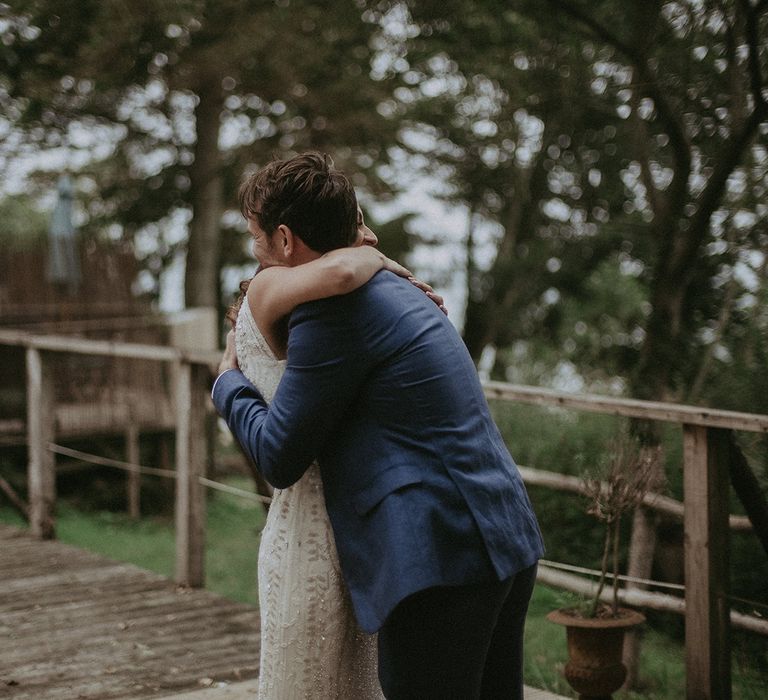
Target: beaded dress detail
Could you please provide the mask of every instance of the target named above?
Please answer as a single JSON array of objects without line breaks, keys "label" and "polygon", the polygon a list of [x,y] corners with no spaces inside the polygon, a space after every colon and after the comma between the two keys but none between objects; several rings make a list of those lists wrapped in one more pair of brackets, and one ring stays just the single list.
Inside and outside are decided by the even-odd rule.
[{"label": "beaded dress detail", "polygon": [[[363,632],[358,628],[339,566],[336,548],[325,505],[319,467],[313,463],[297,483],[288,488],[275,490],[260,543],[258,561],[258,585],[261,625],[259,700],[383,700],[377,676],[376,638]],[[241,370],[269,402],[273,398],[285,366],[274,354],[256,325],[246,299],[238,314],[235,332],[236,351]]]}]

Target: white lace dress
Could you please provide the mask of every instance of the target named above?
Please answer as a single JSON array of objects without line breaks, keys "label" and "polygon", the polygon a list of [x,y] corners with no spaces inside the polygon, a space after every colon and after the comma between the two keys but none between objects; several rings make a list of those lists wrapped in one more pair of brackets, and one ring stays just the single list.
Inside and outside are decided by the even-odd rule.
[{"label": "white lace dress", "polygon": [[[377,676],[375,636],[366,635],[358,628],[339,566],[336,548],[325,506],[319,468],[314,463],[298,482],[286,489],[275,490],[261,539],[258,561],[258,582],[261,625],[259,700],[358,700],[383,699]],[[267,401],[272,400],[284,368],[284,361],[277,359],[254,322],[248,303],[244,300],[237,320],[235,334],[238,362],[244,374],[261,392]]]}]

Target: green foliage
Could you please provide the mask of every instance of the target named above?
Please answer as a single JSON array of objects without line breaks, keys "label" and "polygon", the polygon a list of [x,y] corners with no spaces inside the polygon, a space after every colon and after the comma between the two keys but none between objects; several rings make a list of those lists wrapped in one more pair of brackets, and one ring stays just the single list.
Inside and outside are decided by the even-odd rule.
[{"label": "green foliage", "polygon": [[[526,345],[543,367],[531,379],[547,381],[564,359],[592,387],[619,380],[623,391],[639,397],[671,398],[754,411],[768,393],[751,381],[765,353],[765,266],[768,172],[765,144],[768,9],[765,3],[573,0],[470,3],[466,0],[334,3],[185,0],[142,2],[25,0],[1,7],[0,98],[12,138],[2,145],[0,167],[8,172],[18,157],[67,147],[75,168],[86,214],[82,234],[136,239],[143,266],[156,278],[189,246],[189,293],[217,286],[217,266],[249,264],[241,223],[234,209],[234,194],[243,171],[275,156],[313,147],[331,151],[366,195],[375,198],[409,186],[416,172],[429,175],[444,199],[465,205],[473,217],[465,244],[468,303],[464,335],[474,357],[489,343],[499,348],[497,375],[504,377],[513,348]],[[387,250],[401,256],[414,241],[403,230],[408,214],[389,227]],[[51,184],[46,172],[30,181],[30,190]],[[443,231],[419,232],[443,242]]]},{"label": "green foliage", "polygon": [[[404,85],[396,94],[424,139],[403,142],[413,160],[451,185],[446,196],[499,227],[481,243],[497,250],[491,266],[473,264],[478,241],[468,236],[468,305],[464,336],[474,357],[489,343],[503,350],[521,342],[535,344],[552,370],[564,356],[587,381],[620,375],[632,396],[658,399],[697,394],[721,368],[728,374],[734,364],[722,357],[738,354],[739,343],[728,336],[738,326],[741,305],[754,309],[752,282],[734,271],[745,264],[764,288],[766,236],[764,195],[768,187],[764,136],[768,128],[768,104],[763,93],[768,72],[767,7],[735,2],[696,4],[559,0],[537,2],[468,4],[463,0],[409,3],[415,36],[406,46],[409,63],[400,76]],[[749,324],[766,331],[753,313]],[[509,356],[499,353],[500,374]]]},{"label": "green foliage", "polygon": [[8,196],[0,199],[0,247],[5,251],[37,249],[45,245],[48,225],[48,217],[39,210],[32,198],[25,196]]},{"label": "green foliage", "polygon": [[490,401],[492,414],[515,460],[522,465],[571,475],[579,476],[604,454],[606,446],[623,421],[612,416],[515,404],[508,401]]},{"label": "green foliage", "polygon": [[[609,446],[613,437],[627,427],[626,420],[612,416],[515,404],[504,401],[490,401],[492,413],[513,456],[519,465],[576,476],[581,476],[609,457]],[[585,500],[578,495],[561,493],[542,487],[531,486],[528,490],[543,531],[546,549],[545,557],[551,560],[600,570],[603,534],[601,525],[585,515]],[[731,594],[767,605],[764,582],[768,577],[768,559],[752,533],[733,533],[731,537]],[[678,426],[670,425],[659,431],[667,478],[664,494],[682,500],[682,432]],[[682,522],[664,521],[663,535],[679,547],[677,564],[682,575]],[[626,567],[631,522],[623,522],[619,550],[620,570]],[[662,615],[652,620],[652,624],[681,639],[676,619]],[[737,499],[730,497],[731,512],[739,512]],[[749,606],[733,605],[737,609],[750,612]],[[753,452],[746,441],[747,455],[751,457]],[[759,448],[762,439],[758,437],[755,441]],[[760,463],[753,459],[752,463],[758,467]]]}]

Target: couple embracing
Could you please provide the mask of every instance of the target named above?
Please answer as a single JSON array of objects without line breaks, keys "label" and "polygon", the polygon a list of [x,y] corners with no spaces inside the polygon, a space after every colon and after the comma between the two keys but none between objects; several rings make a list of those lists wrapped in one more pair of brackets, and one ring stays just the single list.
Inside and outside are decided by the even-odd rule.
[{"label": "couple embracing", "polygon": [[259,595],[262,623],[259,700],[321,699],[368,700],[373,698],[457,700],[522,698],[522,641],[524,621],[542,545],[539,529],[520,476],[490,415],[474,365],[436,294],[375,249],[376,236],[364,223],[352,186],[326,155],[311,153],[269,164],[244,182],[239,197],[261,268],[248,285],[213,388],[213,402],[264,477],[276,488],[259,551]]}]

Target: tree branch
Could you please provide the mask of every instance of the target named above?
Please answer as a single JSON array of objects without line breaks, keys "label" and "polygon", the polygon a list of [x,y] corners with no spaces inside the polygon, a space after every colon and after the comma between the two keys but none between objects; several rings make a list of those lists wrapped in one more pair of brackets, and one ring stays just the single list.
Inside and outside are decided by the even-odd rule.
[{"label": "tree branch", "polygon": [[575,19],[583,24],[598,38],[604,42],[612,46],[629,58],[632,63],[638,65],[644,61],[644,57],[634,50],[630,45],[625,43],[616,35],[590,15],[568,0],[547,0],[550,4],[558,7]]},{"label": "tree branch", "polygon": [[663,219],[667,216],[668,205],[664,193],[655,186],[650,166],[650,155],[647,147],[649,134],[646,122],[640,118],[639,111],[640,100],[637,91],[632,91],[631,101],[632,115],[635,126],[634,133],[635,149],[641,165],[641,176],[646,189],[648,199],[651,209],[656,217]]},{"label": "tree branch", "polygon": [[768,105],[762,95],[762,78],[757,50],[757,12],[750,8],[748,0],[739,1],[746,13],[745,31],[750,49],[749,66],[751,87],[755,103],[753,111],[743,124],[741,129],[728,141],[726,146],[715,161],[715,168],[697,203],[697,209],[687,233],[682,239],[680,246],[669,259],[669,271],[674,276],[681,275],[692,268],[699,249],[708,232],[710,219],[721,200],[729,178],[758,129],[761,123],[768,115]]},{"label": "tree branch", "polygon": [[696,213],[692,221],[683,246],[673,262],[671,267],[681,274],[690,269],[701,244],[708,233],[711,216],[721,201],[729,177],[738,164],[742,155],[757,131],[768,110],[763,102],[764,109],[755,109],[745,123],[740,133],[729,141],[728,145],[716,160],[715,169],[698,201]]},{"label": "tree branch", "polygon": [[594,18],[568,0],[548,0],[549,3],[561,9],[573,18],[587,27],[595,36],[624,54],[635,67],[639,78],[638,88],[654,101],[657,113],[669,138],[677,166],[672,185],[673,189],[667,198],[669,202],[683,202],[691,167],[691,153],[689,144],[681,123],[663,92],[645,56],[625,42]]},{"label": "tree branch", "polygon": [[764,85],[760,66],[758,33],[759,15],[768,5],[768,0],[763,1],[752,9],[749,0],[741,0],[740,4],[746,17],[745,32],[749,50],[748,65],[750,85],[755,103],[755,110],[764,114],[768,110],[768,106],[762,92]]},{"label": "tree branch", "polygon": [[733,431],[727,431],[727,439],[729,454],[728,468],[731,482],[738,497],[743,505],[766,554],[768,554],[768,503],[764,497],[759,483],[747,460],[736,441]]}]

